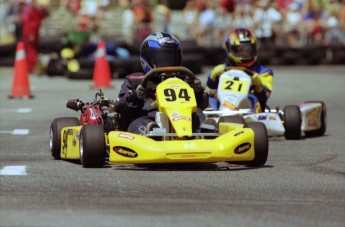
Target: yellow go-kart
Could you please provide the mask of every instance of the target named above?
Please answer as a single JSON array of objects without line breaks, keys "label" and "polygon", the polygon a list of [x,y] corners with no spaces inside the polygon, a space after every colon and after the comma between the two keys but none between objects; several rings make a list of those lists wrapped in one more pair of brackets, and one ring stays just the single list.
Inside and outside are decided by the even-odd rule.
[{"label": "yellow go-kart", "polygon": [[159,74],[164,80],[156,86],[156,103],[158,107],[155,118],[156,123],[148,126],[143,134],[139,135],[124,131],[111,131],[106,133],[102,124],[96,124],[62,128],[61,134],[61,154],[64,154],[63,159],[79,159],[84,167],[102,167],[105,163],[112,164],[133,164],[138,165],[188,163],[210,163],[225,162],[256,167],[265,165],[268,155],[268,138],[265,124],[258,122],[251,122],[240,125],[233,116],[226,116],[219,118],[215,131],[201,132],[203,131],[193,132],[192,127],[192,113],[196,111],[197,106],[194,91],[186,82],[175,76],[179,74],[185,75],[194,80],[195,76],[190,70],[184,67],[164,67],[153,69],[147,73],[140,85],[147,89],[151,79]]}]

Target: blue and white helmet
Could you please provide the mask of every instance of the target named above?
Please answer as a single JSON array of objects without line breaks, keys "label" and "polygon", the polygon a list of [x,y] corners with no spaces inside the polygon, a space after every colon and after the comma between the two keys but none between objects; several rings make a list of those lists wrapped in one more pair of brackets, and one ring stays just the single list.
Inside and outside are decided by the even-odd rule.
[{"label": "blue and white helmet", "polygon": [[156,32],[149,35],[143,42],[141,46],[140,53],[140,59],[141,63],[144,73],[146,73],[152,69],[158,67],[177,66],[181,66],[182,62],[182,51],[180,43],[178,39],[174,36],[168,33],[160,32]]}]

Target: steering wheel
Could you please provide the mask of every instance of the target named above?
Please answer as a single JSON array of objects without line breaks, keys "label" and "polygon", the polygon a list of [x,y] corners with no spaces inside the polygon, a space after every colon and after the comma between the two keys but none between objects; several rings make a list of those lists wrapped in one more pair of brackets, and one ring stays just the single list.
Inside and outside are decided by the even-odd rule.
[{"label": "steering wheel", "polygon": [[165,77],[169,78],[174,77],[176,73],[180,73],[187,76],[194,81],[194,80],[198,78],[193,74],[194,73],[187,68],[182,66],[172,66],[170,67],[160,67],[151,69],[150,71],[146,73],[140,85],[141,86],[145,89],[148,89],[147,85],[149,81],[151,81],[153,77],[157,75],[158,74],[164,74]]},{"label": "steering wheel", "polygon": [[230,70],[235,69],[243,71],[249,75],[250,76],[251,76],[255,73],[253,71],[245,67],[233,66],[226,66],[225,69],[225,71],[229,71]]}]

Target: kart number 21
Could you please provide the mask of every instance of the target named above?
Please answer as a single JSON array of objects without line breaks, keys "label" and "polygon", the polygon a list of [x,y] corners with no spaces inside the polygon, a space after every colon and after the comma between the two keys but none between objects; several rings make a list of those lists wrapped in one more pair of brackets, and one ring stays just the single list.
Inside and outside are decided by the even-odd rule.
[{"label": "kart number 21", "polygon": [[246,91],[247,87],[247,83],[246,81],[230,80],[223,80],[222,82],[222,86],[223,90],[226,90],[238,93],[244,93]]}]

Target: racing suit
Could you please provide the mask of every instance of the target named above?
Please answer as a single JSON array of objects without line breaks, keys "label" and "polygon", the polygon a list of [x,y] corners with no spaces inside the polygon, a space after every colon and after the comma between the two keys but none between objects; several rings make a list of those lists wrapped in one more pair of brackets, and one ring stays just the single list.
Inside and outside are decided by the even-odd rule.
[{"label": "racing suit", "polygon": [[[272,89],[273,71],[269,68],[258,63],[254,63],[251,67],[246,67],[249,71],[254,73],[256,75],[256,79],[259,80],[259,86],[253,85],[250,87],[251,92],[248,96],[253,108],[253,111],[258,112],[263,112],[266,106],[267,101],[270,96]],[[219,77],[214,81],[211,77],[211,72],[208,76],[206,84],[208,88],[213,89],[218,89]],[[218,100],[214,97],[210,97],[210,104],[214,110],[218,110],[219,104]],[[215,67],[224,66],[223,68],[231,65],[226,62],[226,63],[219,65]],[[265,74],[265,77],[259,76]],[[252,85],[253,83],[253,75],[252,77]]]},{"label": "racing suit", "polygon": [[[145,130],[148,123],[155,121],[155,114],[157,110],[157,105],[151,105],[155,100],[154,94],[152,94],[148,97],[144,99],[139,99],[136,94],[136,88],[141,82],[144,77],[144,74],[139,72],[128,75],[125,79],[122,85],[117,99],[115,102],[115,110],[120,116],[119,122],[122,130],[123,130],[138,134],[142,134]],[[200,80],[198,85],[194,87],[191,85],[192,88],[194,88],[197,104],[197,109],[196,113],[193,113],[192,120],[193,131],[197,131],[199,129],[200,123],[205,120],[202,110],[209,106],[209,102],[208,104],[209,98],[208,93],[206,93],[204,87],[201,86]],[[156,85],[160,83],[159,76],[151,81]],[[181,76],[181,80],[182,78],[188,79],[184,76]]]}]

